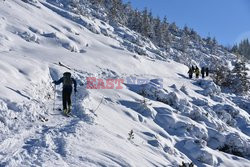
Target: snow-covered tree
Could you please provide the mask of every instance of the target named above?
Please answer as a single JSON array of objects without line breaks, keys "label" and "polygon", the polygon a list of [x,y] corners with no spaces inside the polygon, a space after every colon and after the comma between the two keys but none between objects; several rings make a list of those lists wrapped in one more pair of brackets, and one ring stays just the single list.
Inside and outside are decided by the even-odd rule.
[{"label": "snow-covered tree", "polygon": [[178,28],[175,23],[174,21],[173,24],[172,22],[169,26],[169,29],[171,33],[177,36],[179,35],[178,32]]},{"label": "snow-covered tree", "polygon": [[201,40],[201,38],[194,29],[191,29],[190,31],[190,35],[191,39],[195,41],[196,42],[200,42]]},{"label": "snow-covered tree", "polygon": [[180,49],[182,52],[186,52],[188,47],[188,44],[190,40],[188,35],[186,35],[188,34],[184,32],[186,31],[183,31],[181,37],[180,41],[181,39],[180,44]]},{"label": "snow-covered tree", "polygon": [[122,22],[123,18],[123,12],[122,14],[123,9],[122,11],[123,7],[123,4],[121,0],[105,0],[104,4],[105,4],[108,9],[108,16],[111,23],[115,23],[120,22],[118,23]]},{"label": "snow-covered tree", "polygon": [[240,60],[236,62],[234,67],[233,70],[230,70],[227,66],[223,65],[221,65],[218,62],[214,72],[214,73],[212,76],[212,78],[216,84],[225,88],[229,88],[232,92],[240,94],[244,94],[248,92],[250,87],[250,83],[247,72],[245,72],[249,69],[247,69],[244,61],[240,61]]},{"label": "snow-covered tree", "polygon": [[205,40],[206,41],[206,45],[209,49],[211,54],[216,54],[217,52],[217,45],[218,45],[217,41],[215,37],[213,38],[212,39],[209,35]]},{"label": "snow-covered tree", "polygon": [[246,40],[242,40],[238,46],[238,53],[242,55],[248,59],[250,59],[250,44],[248,39],[244,39]]},{"label": "snow-covered tree", "polygon": [[232,84],[230,80],[229,79],[229,75],[230,77],[231,73],[230,69],[226,66],[225,65],[221,65],[218,63],[214,70],[214,72],[212,76],[212,78],[217,85],[221,86],[228,87]]},{"label": "snow-covered tree", "polygon": [[128,27],[135,31],[140,32],[141,32],[141,24],[142,20],[141,19],[141,15],[139,11],[135,10],[134,12],[133,10],[129,17],[128,22]]},{"label": "snow-covered tree", "polygon": [[232,86],[230,86],[234,89],[235,93],[239,93],[243,94],[247,92],[249,92],[248,91],[250,87],[250,82],[248,77],[248,73],[245,71],[249,70],[246,68],[245,62],[241,61],[238,61],[238,63],[237,61],[230,77],[231,83],[232,81]]},{"label": "snow-covered tree", "polygon": [[142,13],[142,30],[141,32],[143,36],[148,37],[150,33],[150,23],[151,25],[149,15],[148,13],[149,13],[147,8],[145,8]]},{"label": "snow-covered tree", "polygon": [[155,19],[154,20],[154,33],[155,35],[153,40],[155,41],[157,45],[161,46],[163,42],[162,43],[163,40],[161,32],[161,21],[159,17],[159,16]]},{"label": "snow-covered tree", "polygon": [[168,24],[166,16],[165,16],[162,23],[161,27],[161,31],[163,39],[164,39],[162,44],[165,49],[169,49],[170,47],[171,39],[171,35],[169,29],[169,24]]}]

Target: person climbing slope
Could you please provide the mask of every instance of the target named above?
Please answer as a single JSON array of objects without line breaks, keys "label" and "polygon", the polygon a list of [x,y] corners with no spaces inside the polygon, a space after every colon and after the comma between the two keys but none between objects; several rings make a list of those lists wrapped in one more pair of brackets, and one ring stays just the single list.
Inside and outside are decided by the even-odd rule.
[{"label": "person climbing slope", "polygon": [[196,66],[195,69],[196,78],[199,78],[200,72],[199,68]]},{"label": "person climbing slope", "polygon": [[66,72],[62,75],[64,76],[57,81],[53,81],[53,82],[55,85],[59,85],[59,84],[63,83],[62,97],[63,105],[63,110],[64,114],[69,114],[71,111],[71,100],[72,88],[72,84],[74,84],[74,91],[76,94],[77,90],[77,84],[75,79],[71,77],[71,73],[70,72]]},{"label": "person climbing slope", "polygon": [[207,78],[209,74],[209,69],[208,66],[205,70],[206,76]]},{"label": "person climbing slope", "polygon": [[192,80],[193,72],[194,72],[192,68],[193,67],[190,67],[188,72],[190,80],[191,78]]},{"label": "person climbing slope", "polygon": [[202,67],[201,72],[202,78],[205,78],[205,67]]}]

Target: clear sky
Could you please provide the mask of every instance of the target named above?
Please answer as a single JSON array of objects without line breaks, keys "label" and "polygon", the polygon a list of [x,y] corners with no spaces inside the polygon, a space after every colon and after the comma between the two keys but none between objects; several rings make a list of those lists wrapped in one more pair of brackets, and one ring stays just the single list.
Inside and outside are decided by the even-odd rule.
[{"label": "clear sky", "polygon": [[209,36],[214,37],[220,42],[218,43],[225,45],[225,46],[232,45],[246,37],[250,38],[250,0],[122,0],[126,2],[130,1],[133,7],[141,10],[146,7],[152,11],[155,16],[159,15],[162,19],[166,15],[169,22],[175,22],[178,26],[182,27],[186,25],[192,28],[196,31],[203,37]]}]

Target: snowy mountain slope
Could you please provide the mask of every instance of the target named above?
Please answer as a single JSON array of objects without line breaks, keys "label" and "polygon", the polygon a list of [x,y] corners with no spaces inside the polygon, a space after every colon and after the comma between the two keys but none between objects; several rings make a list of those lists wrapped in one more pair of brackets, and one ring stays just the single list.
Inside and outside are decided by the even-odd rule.
[{"label": "snowy mountain slope", "polygon": [[[211,80],[190,80],[186,77],[188,68],[163,56],[153,53],[157,48],[148,42],[138,41],[142,45],[147,45],[153,52],[146,51],[148,56],[135,54],[133,45],[133,50],[128,49],[131,43],[126,43],[127,34],[132,38],[137,39],[135,34],[123,27],[115,28],[97,19],[80,16],[59,8],[45,1],[28,1],[28,3],[18,0],[1,2],[0,7],[0,55],[0,73],[2,77],[0,88],[0,124],[1,128],[0,145],[0,166],[144,166],[177,166],[183,162],[192,162],[197,166],[249,166],[250,147],[249,110],[247,97],[242,97],[221,93],[220,89]],[[79,84],[77,94],[72,96],[73,102],[73,117],[67,118],[61,115],[61,111],[53,110],[55,97],[55,108],[61,108],[61,86],[57,87],[55,94],[51,82],[60,78],[65,71],[71,71]],[[86,77],[96,77],[100,79],[117,78],[126,80],[121,89],[99,90],[86,89]],[[134,139],[128,140],[130,130],[134,130]],[[136,77],[136,82],[128,82],[128,77]],[[152,80],[147,83],[142,83],[142,79]],[[58,64],[58,62],[65,64],[69,69]],[[182,54],[176,51],[171,54]],[[119,33],[126,33],[123,37]],[[144,52],[139,49],[138,53]]]},{"label": "snowy mountain slope", "polygon": [[[208,66],[212,69],[214,69],[220,64],[230,65],[231,61],[235,61],[236,57],[230,53],[221,45],[217,44],[216,40],[209,37],[205,39],[200,36],[192,29],[185,27],[182,29],[178,28],[174,23],[164,23],[160,25],[169,31],[162,34],[157,31],[165,31],[164,28],[159,30],[157,27],[158,19],[154,20],[149,14],[148,18],[144,15],[146,11],[140,13],[136,10],[133,10],[129,4],[120,5],[121,11],[117,14],[121,16],[114,16],[116,20],[120,20],[120,17],[124,17],[120,24],[115,23],[109,16],[112,11],[112,7],[119,8],[117,4],[113,1],[106,0],[103,5],[104,1],[86,0],[79,1],[63,0],[49,0],[46,2],[49,2],[60,8],[65,9],[78,14],[80,13],[85,16],[90,17],[93,19],[98,18],[105,24],[104,22],[111,22],[113,28],[108,27],[107,29],[99,28],[93,29],[91,24],[87,26],[93,33],[101,33],[106,36],[109,36],[120,41],[122,46],[132,52],[138,53],[140,55],[144,55],[151,56],[158,59],[170,58],[189,66],[193,64],[197,64],[200,66]],[[142,29],[150,29],[149,34],[144,36],[152,37],[154,42],[163,48],[160,48],[152,43],[150,40],[127,28],[124,28],[121,24],[129,26],[143,34]],[[150,22],[151,26],[144,24],[140,27],[137,23],[143,21],[138,18],[149,19],[153,20]],[[167,44],[158,44],[158,41],[165,41],[161,38],[167,38]],[[154,39],[153,35],[158,36],[164,35],[159,39]]]}]

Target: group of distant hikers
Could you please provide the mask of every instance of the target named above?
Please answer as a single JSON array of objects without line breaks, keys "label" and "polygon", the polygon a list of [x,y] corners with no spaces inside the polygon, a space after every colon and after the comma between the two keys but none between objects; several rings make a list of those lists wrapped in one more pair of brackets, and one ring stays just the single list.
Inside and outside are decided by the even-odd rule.
[{"label": "group of distant hikers", "polygon": [[192,79],[193,78],[193,74],[195,74],[196,78],[199,78],[201,72],[202,79],[203,77],[204,79],[206,75],[206,78],[209,74],[209,70],[208,67],[202,67],[201,70],[196,66],[194,68],[193,64],[189,69],[188,74],[189,74],[189,78]]}]

